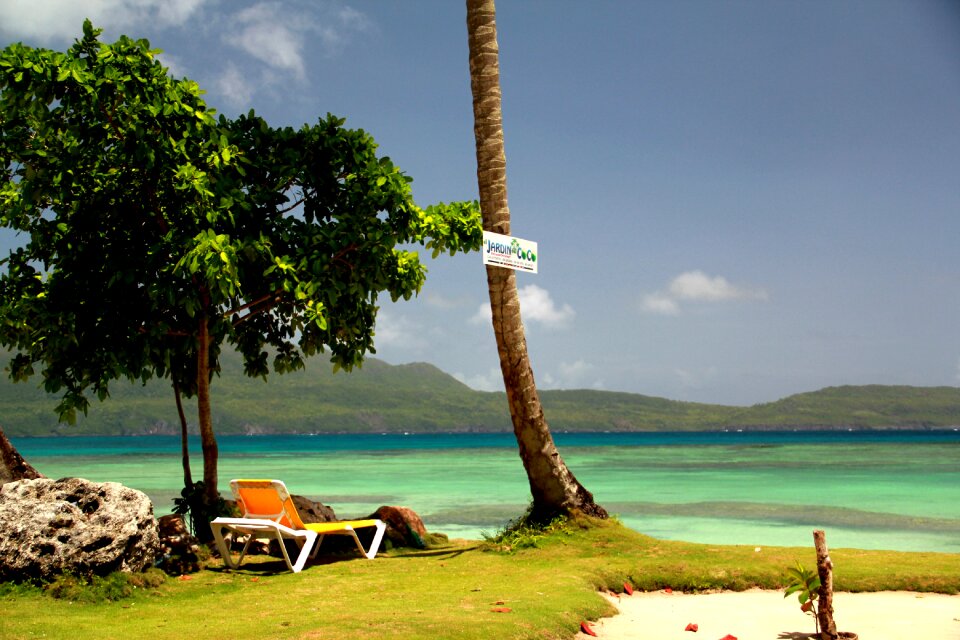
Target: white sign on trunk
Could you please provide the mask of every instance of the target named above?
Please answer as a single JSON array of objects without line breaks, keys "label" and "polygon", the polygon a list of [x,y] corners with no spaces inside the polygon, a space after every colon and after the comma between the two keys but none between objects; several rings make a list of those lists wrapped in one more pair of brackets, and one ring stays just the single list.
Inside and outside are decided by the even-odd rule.
[{"label": "white sign on trunk", "polygon": [[488,265],[493,265],[531,273],[537,273],[537,243],[535,242],[503,235],[487,231],[483,231],[483,264]]}]

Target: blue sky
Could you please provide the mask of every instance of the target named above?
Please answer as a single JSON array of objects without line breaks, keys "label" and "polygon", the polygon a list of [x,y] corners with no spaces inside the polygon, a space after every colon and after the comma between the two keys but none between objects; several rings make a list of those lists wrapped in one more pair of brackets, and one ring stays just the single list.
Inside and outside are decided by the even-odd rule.
[{"label": "blue sky", "polygon": [[[509,198],[515,235],[539,242],[539,274],[517,276],[535,376],[541,388],[598,388],[705,402],[746,405],[839,384],[960,385],[960,14],[960,3],[946,0],[824,0],[500,1],[498,15]],[[254,109],[274,125],[299,125],[331,112],[372,133],[382,150],[412,177],[418,203],[477,198],[464,3],[457,0],[254,1],[238,0],[4,0],[0,5],[0,44],[16,41],[63,50],[80,34],[84,16],[105,28],[105,38],[147,37],[174,74],[199,81],[209,104],[228,116]],[[478,389],[502,389],[492,331],[484,312],[486,284],[479,254],[429,261],[428,282],[417,299],[395,305],[385,302],[377,324],[377,356],[393,363],[428,361]]]}]

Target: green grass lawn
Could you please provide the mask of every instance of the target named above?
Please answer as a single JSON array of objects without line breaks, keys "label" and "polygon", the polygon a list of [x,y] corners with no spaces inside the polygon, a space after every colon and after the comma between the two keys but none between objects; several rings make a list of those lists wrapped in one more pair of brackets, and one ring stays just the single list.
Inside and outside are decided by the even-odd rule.
[{"label": "green grass lawn", "polygon": [[[645,591],[670,587],[676,590],[783,588],[786,568],[798,560],[809,567],[815,564],[813,547],[795,548],[717,546],[655,540],[612,522],[584,528],[572,526],[539,540],[536,547],[505,550],[475,543],[454,543],[444,548],[420,552],[400,550],[380,555],[372,561],[346,556],[322,558],[299,574],[290,574],[279,559],[254,558],[237,571],[225,571],[217,561],[188,579],[168,579],[160,588],[138,591],[132,598],[97,605],[54,599],[33,589],[8,589],[0,599],[0,638],[103,639],[149,638],[155,640],[298,638],[539,638],[573,638],[581,621],[613,613],[609,605],[597,595],[598,589],[622,590],[624,580]],[[908,553],[832,549],[837,590],[867,591],[900,589],[960,593],[960,554]]]}]

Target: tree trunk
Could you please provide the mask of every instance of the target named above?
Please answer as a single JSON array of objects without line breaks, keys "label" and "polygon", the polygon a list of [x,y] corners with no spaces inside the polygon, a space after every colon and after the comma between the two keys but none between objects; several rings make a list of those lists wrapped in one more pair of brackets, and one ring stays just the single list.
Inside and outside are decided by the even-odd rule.
[{"label": "tree trunk", "polygon": [[[530,518],[544,522],[556,515],[584,514],[606,518],[607,512],[593,501],[593,496],[576,479],[566,466],[555,446],[540,403],[526,346],[514,271],[489,265],[486,269],[494,332],[511,416],[521,458],[527,474],[533,500]],[[510,216],[507,200],[505,158],[503,139],[498,51],[494,0],[466,0],[470,71],[474,113],[478,183],[484,230],[510,235]]]},{"label": "tree trunk", "polygon": [[184,488],[190,488],[193,484],[189,456],[188,433],[188,427],[183,405],[179,385],[174,378],[173,385],[176,405],[180,422],[181,432],[181,447]]},{"label": "tree trunk", "polygon": [[212,425],[210,398],[210,383],[209,360],[210,343],[209,334],[209,319],[204,314],[200,320],[197,359],[197,399],[199,428],[201,439],[203,459],[203,476],[206,504],[211,507],[216,504],[219,497],[217,465],[218,459],[218,448]]},{"label": "tree trunk", "polygon": [[838,640],[839,636],[833,616],[833,578],[832,573],[833,565],[828,553],[824,531],[816,529],[813,533],[817,559],[818,572],[821,584],[819,590],[817,612],[820,628],[820,640]]}]

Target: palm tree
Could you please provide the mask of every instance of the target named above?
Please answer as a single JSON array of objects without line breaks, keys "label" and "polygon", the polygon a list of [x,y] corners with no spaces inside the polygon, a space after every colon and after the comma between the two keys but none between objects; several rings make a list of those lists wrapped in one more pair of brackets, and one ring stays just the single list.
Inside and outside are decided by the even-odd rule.
[{"label": "palm tree", "polygon": [[[554,443],[541,407],[527,350],[514,270],[487,265],[486,270],[493,325],[509,408],[521,458],[527,474],[532,495],[531,520],[543,523],[555,516],[583,514],[598,517],[607,517],[606,511],[594,502],[593,495],[579,483],[562,459]],[[503,139],[498,51],[494,0],[466,0],[471,84],[473,99],[479,194],[484,230],[510,235],[510,215],[507,200],[505,158]]]}]

